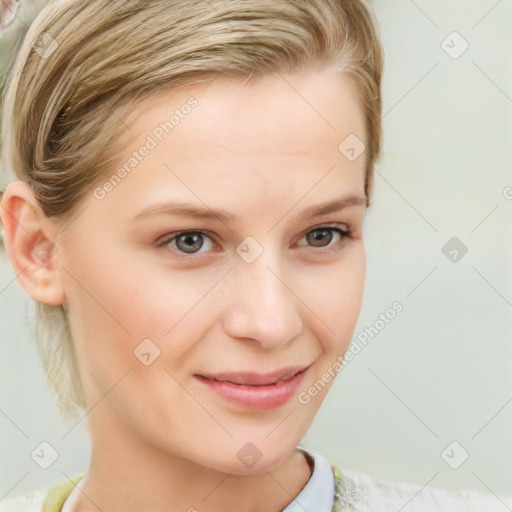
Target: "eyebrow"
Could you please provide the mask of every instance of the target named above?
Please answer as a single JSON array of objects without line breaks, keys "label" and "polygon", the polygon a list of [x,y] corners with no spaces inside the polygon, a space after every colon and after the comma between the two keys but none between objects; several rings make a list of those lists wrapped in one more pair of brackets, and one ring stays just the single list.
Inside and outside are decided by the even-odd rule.
[{"label": "eyebrow", "polygon": [[[222,208],[216,209],[212,209],[203,205],[197,205],[180,202],[166,202],[154,204],[145,209],[135,216],[132,220],[164,214],[168,215],[187,216],[203,219],[217,219],[224,223],[236,223],[241,221],[240,217]],[[358,206],[362,205],[366,206],[366,200],[363,196],[350,195],[308,208],[297,216],[299,219],[316,217],[336,212],[351,206]]]}]

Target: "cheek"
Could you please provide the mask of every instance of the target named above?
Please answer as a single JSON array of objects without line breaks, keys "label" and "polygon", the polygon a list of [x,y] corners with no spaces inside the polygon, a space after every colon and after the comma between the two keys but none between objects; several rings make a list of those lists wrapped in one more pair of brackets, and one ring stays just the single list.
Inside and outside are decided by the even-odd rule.
[{"label": "cheek", "polygon": [[108,373],[112,379],[117,379],[119,371],[127,371],[136,361],[132,350],[145,338],[149,338],[154,334],[149,328],[154,319],[151,315],[152,309],[151,304],[147,303],[146,291],[136,274],[130,272],[130,267],[124,261],[115,258],[115,254],[101,254],[91,251],[74,252],[63,265],[66,269],[64,283],[68,305],[70,325],[73,339],[77,347],[82,364],[92,373]]},{"label": "cheek", "polygon": [[109,369],[141,365],[134,355],[134,350],[146,339],[152,340],[164,356],[172,342],[173,359],[178,359],[190,349],[191,339],[184,331],[200,328],[209,321],[208,293],[218,279],[218,274],[199,272],[171,272],[154,265],[142,265],[138,262],[111,255],[103,258],[101,265],[90,265],[90,261],[98,261],[97,255],[83,253],[65,265],[69,272],[65,274],[65,285],[69,308],[70,323],[77,346],[84,356],[84,361],[98,370],[108,361]]},{"label": "cheek", "polygon": [[365,285],[366,265],[364,247],[361,242],[357,248],[340,261],[339,265],[328,266],[322,271],[317,270],[308,283],[306,296],[310,302],[306,303],[318,318],[317,324],[322,331],[318,333],[318,337],[322,342],[324,353],[344,353],[351,340],[360,314]]}]

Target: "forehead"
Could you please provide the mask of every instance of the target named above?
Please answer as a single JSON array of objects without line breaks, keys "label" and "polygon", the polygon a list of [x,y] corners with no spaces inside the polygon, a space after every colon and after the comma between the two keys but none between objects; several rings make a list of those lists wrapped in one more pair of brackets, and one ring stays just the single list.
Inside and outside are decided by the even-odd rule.
[{"label": "forehead", "polygon": [[[324,70],[289,74],[275,74],[245,82],[220,76],[210,82],[197,83],[161,93],[147,100],[128,123],[130,140],[121,153],[116,165],[126,169],[122,183],[109,194],[109,202],[125,194],[131,196],[130,208],[143,207],[149,202],[173,199],[213,202],[220,207],[224,197],[239,208],[261,201],[277,204],[302,196],[310,188],[320,196],[335,186],[340,194],[360,194],[364,186],[365,154],[351,162],[339,149],[346,137],[355,136],[366,144],[364,115],[359,104],[356,87],[348,75]],[[145,147],[144,158],[133,157]]]},{"label": "forehead", "polygon": [[[307,149],[301,144],[312,140],[312,135],[321,133],[335,141],[349,133],[356,133],[361,139],[365,140],[364,114],[361,107],[355,82],[350,75],[328,68],[321,70],[310,70],[286,74],[282,73],[253,77],[249,80],[231,78],[220,75],[206,82],[187,85],[155,95],[146,100],[135,119],[134,135],[143,136],[151,132],[161,123],[172,118],[172,114],[181,108],[186,111],[184,116],[180,111],[179,121],[165,137],[169,141],[185,131],[195,136],[186,138],[199,150],[201,145],[207,142],[210,150],[216,147],[236,153],[242,153],[246,150],[280,154],[298,148],[304,153]],[[198,102],[194,109],[184,108],[192,97]],[[183,124],[184,117],[189,119]]]}]

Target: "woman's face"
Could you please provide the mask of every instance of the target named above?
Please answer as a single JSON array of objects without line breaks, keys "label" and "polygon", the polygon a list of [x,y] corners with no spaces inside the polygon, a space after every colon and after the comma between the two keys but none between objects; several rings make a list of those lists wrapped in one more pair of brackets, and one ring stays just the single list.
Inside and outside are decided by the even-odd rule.
[{"label": "woman's face", "polygon": [[245,83],[219,77],[210,84],[196,84],[150,99],[138,117],[127,123],[132,140],[117,163],[116,171],[99,180],[59,239],[58,262],[69,318],[89,407],[88,419],[94,447],[144,448],[157,454],[175,456],[229,473],[254,473],[273,468],[290,456],[310,426],[353,335],[360,310],[365,280],[364,213],[365,121],[352,83],[347,76],[325,70],[300,74],[278,75]]}]

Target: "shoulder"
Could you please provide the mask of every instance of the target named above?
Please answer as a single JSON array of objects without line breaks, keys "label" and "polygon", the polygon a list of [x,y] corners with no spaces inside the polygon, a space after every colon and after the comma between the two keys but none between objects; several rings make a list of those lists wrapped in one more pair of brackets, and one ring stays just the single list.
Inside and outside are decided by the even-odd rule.
[{"label": "shoulder", "polygon": [[408,512],[482,512],[502,512],[512,507],[512,496],[500,496],[471,489],[457,490],[448,490],[435,487],[425,486],[376,478],[366,474],[335,467],[336,481],[336,500],[341,504],[339,510],[356,510],[388,512],[404,509]]},{"label": "shoulder", "polygon": [[70,480],[63,481],[39,488],[29,493],[22,495],[5,499],[0,501],[0,512],[59,512],[61,507],[65,500],[69,495],[71,491],[84,475],[80,475]]},{"label": "shoulder", "polygon": [[41,512],[44,501],[49,488],[40,488],[32,492],[19,496],[7,498],[0,501],[0,512]]}]

